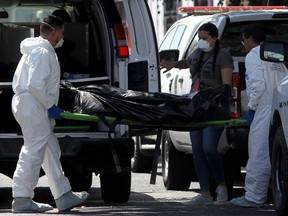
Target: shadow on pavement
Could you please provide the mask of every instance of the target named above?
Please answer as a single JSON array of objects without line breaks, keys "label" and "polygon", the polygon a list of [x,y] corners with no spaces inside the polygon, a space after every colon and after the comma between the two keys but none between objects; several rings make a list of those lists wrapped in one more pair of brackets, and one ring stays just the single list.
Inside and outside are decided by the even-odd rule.
[{"label": "shadow on pavement", "polygon": [[[85,207],[74,208],[71,212],[63,213],[61,215],[115,215],[173,215],[182,215],[217,216],[240,216],[244,215],[257,216],[275,216],[276,213],[272,204],[268,202],[263,208],[256,209],[246,208],[238,208],[230,205],[229,203],[221,205],[203,206],[195,206],[187,204],[187,199],[172,200],[163,198],[157,199],[144,193],[132,192],[131,193],[129,202],[117,204],[106,204],[102,201],[100,188],[92,187],[89,192],[91,197],[85,202]],[[11,210],[12,192],[11,188],[0,188],[0,215],[12,215]],[[37,187],[35,190],[35,201],[48,203],[55,207],[55,204],[49,188],[47,187]],[[235,195],[239,194],[239,195],[243,194],[243,187],[235,190]],[[59,214],[55,208],[54,210],[45,214],[39,214],[42,215]],[[199,193],[199,189],[193,190],[193,192]],[[32,214],[17,214],[23,216]]]}]

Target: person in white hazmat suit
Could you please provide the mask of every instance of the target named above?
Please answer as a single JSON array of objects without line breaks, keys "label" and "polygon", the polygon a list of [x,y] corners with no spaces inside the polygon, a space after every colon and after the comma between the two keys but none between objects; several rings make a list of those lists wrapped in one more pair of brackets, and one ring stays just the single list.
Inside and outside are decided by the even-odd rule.
[{"label": "person in white hazmat suit", "polygon": [[59,211],[65,211],[83,203],[88,198],[88,192],[82,192],[76,193],[71,191],[70,183],[63,173],[60,161],[60,147],[57,138],[53,132],[53,128],[56,119],[60,118],[60,113],[64,111],[56,105],[58,100],[59,93],[60,73],[60,69],[57,57],[54,50],[55,47],[59,47],[63,42],[64,24],[61,18],[52,15],[45,18],[40,27],[41,36],[31,38],[27,38],[21,42],[20,49],[23,55],[18,65],[13,78],[13,87],[14,95],[12,101],[12,111],[21,128],[23,134],[24,144],[20,153],[16,169],[13,176],[12,187],[13,195],[12,208],[12,212],[45,212],[53,209],[51,205],[33,202],[34,190],[38,183],[41,166],[45,172],[53,196],[57,207]]},{"label": "person in white hazmat suit", "polygon": [[248,111],[244,116],[247,121],[251,123],[248,141],[248,152],[249,158],[246,166],[245,189],[245,195],[231,200],[230,203],[236,206],[245,207],[261,207],[266,202],[271,170],[269,154],[269,145],[268,140],[273,90],[276,86],[288,73],[288,72],[284,64],[280,63],[275,63],[263,61],[260,58],[260,43],[266,39],[267,30],[261,24],[255,24],[246,27],[243,32],[243,42],[245,49],[248,53],[245,60],[246,74],[246,82],[248,101]]}]

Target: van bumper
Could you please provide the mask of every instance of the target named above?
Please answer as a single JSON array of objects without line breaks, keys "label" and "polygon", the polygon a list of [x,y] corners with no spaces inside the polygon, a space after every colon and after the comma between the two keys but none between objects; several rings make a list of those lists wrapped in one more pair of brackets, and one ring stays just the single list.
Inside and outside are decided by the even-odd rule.
[{"label": "van bumper", "polygon": [[[97,138],[78,138],[66,136],[68,137],[58,138],[61,150],[61,162],[63,167],[72,166],[77,172],[77,169],[82,172],[93,172],[98,173],[102,172],[109,173],[117,173],[115,161],[111,152],[115,151],[122,172],[130,172],[131,162],[134,152],[134,141],[130,138],[112,138],[114,139],[104,138],[99,139]],[[12,139],[6,138],[4,139],[0,139],[0,172],[10,177],[12,177],[15,170],[21,148],[23,144],[23,138],[18,138]]]}]

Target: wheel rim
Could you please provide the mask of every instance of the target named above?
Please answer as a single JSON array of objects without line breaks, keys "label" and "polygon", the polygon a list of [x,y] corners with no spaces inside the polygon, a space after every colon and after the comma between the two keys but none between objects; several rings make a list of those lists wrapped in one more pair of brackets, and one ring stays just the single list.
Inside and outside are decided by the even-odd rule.
[{"label": "wheel rim", "polygon": [[284,182],[283,183],[284,175],[283,158],[282,151],[279,151],[278,155],[277,156],[276,174],[276,185],[278,193],[278,195],[282,197],[282,190]]},{"label": "wheel rim", "polygon": [[163,173],[164,175],[165,181],[167,181],[168,175],[169,169],[168,171],[169,165],[168,166],[169,160],[169,152],[168,141],[166,138],[164,141],[164,146],[165,146],[163,154],[164,158],[163,162],[164,161]]}]

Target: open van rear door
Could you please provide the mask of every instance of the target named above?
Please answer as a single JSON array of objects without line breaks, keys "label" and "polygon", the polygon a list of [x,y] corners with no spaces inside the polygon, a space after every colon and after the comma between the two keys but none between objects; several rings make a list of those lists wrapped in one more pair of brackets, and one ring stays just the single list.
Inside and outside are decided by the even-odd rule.
[{"label": "open van rear door", "polygon": [[123,8],[125,11],[128,42],[130,53],[128,69],[128,89],[135,90],[135,91],[158,92],[160,91],[159,65],[158,50],[158,45],[153,22],[149,7],[146,1],[130,0],[122,0],[117,2],[122,4]]}]

